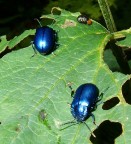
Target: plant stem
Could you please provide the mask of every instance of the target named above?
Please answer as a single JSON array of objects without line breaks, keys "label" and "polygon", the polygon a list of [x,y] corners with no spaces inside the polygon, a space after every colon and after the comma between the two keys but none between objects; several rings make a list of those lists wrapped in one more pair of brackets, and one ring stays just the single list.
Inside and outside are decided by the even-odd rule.
[{"label": "plant stem", "polygon": [[116,31],[117,31],[113,18],[108,4],[107,0],[98,0],[99,5],[103,15],[104,19],[106,23],[106,25],[109,31],[112,33]]},{"label": "plant stem", "polygon": [[[120,67],[122,72],[125,74],[130,74],[131,72],[126,56],[124,52],[121,47],[120,47],[116,45],[115,46],[116,41],[113,37],[113,42],[111,46],[112,51],[114,55],[115,56],[118,63]],[[112,15],[108,4],[107,0],[98,0],[99,5],[103,15],[105,21],[108,29],[111,34],[112,32],[112,34],[117,31]]]}]

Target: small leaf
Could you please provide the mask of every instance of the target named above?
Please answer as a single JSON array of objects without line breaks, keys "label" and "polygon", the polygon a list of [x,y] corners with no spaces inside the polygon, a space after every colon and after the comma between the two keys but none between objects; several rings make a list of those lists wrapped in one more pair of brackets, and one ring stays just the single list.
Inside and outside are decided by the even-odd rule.
[{"label": "small leaf", "polygon": [[0,43],[0,53],[4,51],[8,45],[9,42],[6,40],[6,36],[1,36],[0,39],[1,40]]},{"label": "small leaf", "polygon": [[0,46],[0,53],[4,51],[6,48],[11,49],[12,49],[25,38],[29,36],[29,35],[33,35],[34,34],[34,30],[28,30],[24,31],[20,36],[16,36],[12,39],[13,40],[7,41],[6,36],[2,36],[0,39],[1,39]]},{"label": "small leaf", "polygon": [[131,48],[131,28],[127,29],[129,30],[125,30],[118,32],[114,33],[114,36],[117,38],[121,38],[123,34],[124,38],[125,36],[124,40],[117,41],[116,43],[118,46]]}]

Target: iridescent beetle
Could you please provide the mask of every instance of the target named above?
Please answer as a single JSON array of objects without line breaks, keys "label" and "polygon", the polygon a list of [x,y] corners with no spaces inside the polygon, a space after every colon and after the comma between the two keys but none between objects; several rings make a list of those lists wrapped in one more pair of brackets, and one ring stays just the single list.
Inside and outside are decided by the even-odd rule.
[{"label": "iridescent beetle", "polygon": [[97,106],[99,105],[98,102],[100,102],[103,96],[103,93],[100,93],[99,95],[99,90],[97,86],[94,84],[90,83],[87,83],[80,85],[74,93],[74,91],[71,86],[72,85],[68,85],[71,90],[71,95],[73,98],[73,100],[71,104],[71,113],[74,118],[74,120],[73,121],[69,121],[61,125],[69,124],[70,124],[70,123],[74,125],[74,124],[83,123],[85,124],[93,136],[95,137],[95,136],[89,127],[86,123],[85,121],[91,116],[93,120],[93,122],[96,126],[95,119],[95,117],[92,112],[96,110]]}]

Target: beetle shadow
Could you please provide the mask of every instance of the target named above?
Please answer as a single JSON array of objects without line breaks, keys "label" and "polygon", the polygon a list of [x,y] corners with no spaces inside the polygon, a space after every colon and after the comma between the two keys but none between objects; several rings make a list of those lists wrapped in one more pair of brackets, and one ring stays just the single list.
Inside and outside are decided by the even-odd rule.
[{"label": "beetle shadow", "polygon": [[90,139],[93,144],[115,144],[115,139],[122,134],[122,125],[120,123],[116,122],[112,122],[108,120],[107,120],[103,122],[102,122],[98,128],[94,131],[94,133],[96,136],[96,138],[95,138],[92,136],[90,136]]}]

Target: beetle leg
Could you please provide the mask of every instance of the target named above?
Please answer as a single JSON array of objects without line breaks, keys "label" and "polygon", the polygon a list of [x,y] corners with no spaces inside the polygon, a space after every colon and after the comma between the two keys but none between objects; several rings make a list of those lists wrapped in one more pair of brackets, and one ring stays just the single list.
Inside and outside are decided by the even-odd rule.
[{"label": "beetle leg", "polygon": [[96,125],[98,127],[96,124],[95,120],[95,116],[91,113],[91,115],[94,125]]},{"label": "beetle leg", "polygon": [[101,93],[98,98],[96,102],[96,103],[102,100],[103,96],[103,93]]},{"label": "beetle leg", "polygon": [[57,55],[53,52],[51,53],[55,56]]},{"label": "beetle leg", "polygon": [[[106,91],[107,91],[109,87],[108,87],[104,90],[105,91],[101,93],[100,94],[96,102],[97,104],[97,106],[105,102],[102,101],[101,100],[103,99],[104,92]],[[101,101],[100,103],[97,102]]]},{"label": "beetle leg", "polygon": [[96,109],[97,107],[97,106],[104,103],[102,100],[103,96],[103,93],[101,93],[96,102]]},{"label": "beetle leg", "polygon": [[71,91],[71,96],[72,98],[75,92],[75,89],[74,91],[71,85],[73,84],[70,82],[67,84]]},{"label": "beetle leg", "polygon": [[35,48],[33,42],[32,43],[32,47],[34,51],[34,54],[30,57],[34,57],[37,53],[36,49]]},{"label": "beetle leg", "polygon": [[71,93],[71,97],[74,97],[75,90],[72,90]]},{"label": "beetle leg", "polygon": [[68,106],[70,106],[72,105],[68,102],[67,101]]},{"label": "beetle leg", "polygon": [[97,104],[93,105],[93,107],[91,107],[91,112],[95,111],[97,108]]},{"label": "beetle leg", "polygon": [[105,92],[107,91],[109,87],[107,87],[99,96],[97,102],[101,101]]},{"label": "beetle leg", "polygon": [[89,130],[94,137],[96,137],[94,133],[92,132],[90,128],[86,123],[84,120],[83,122]]},{"label": "beetle leg", "polygon": [[55,45],[56,49],[60,44],[56,42]]}]

